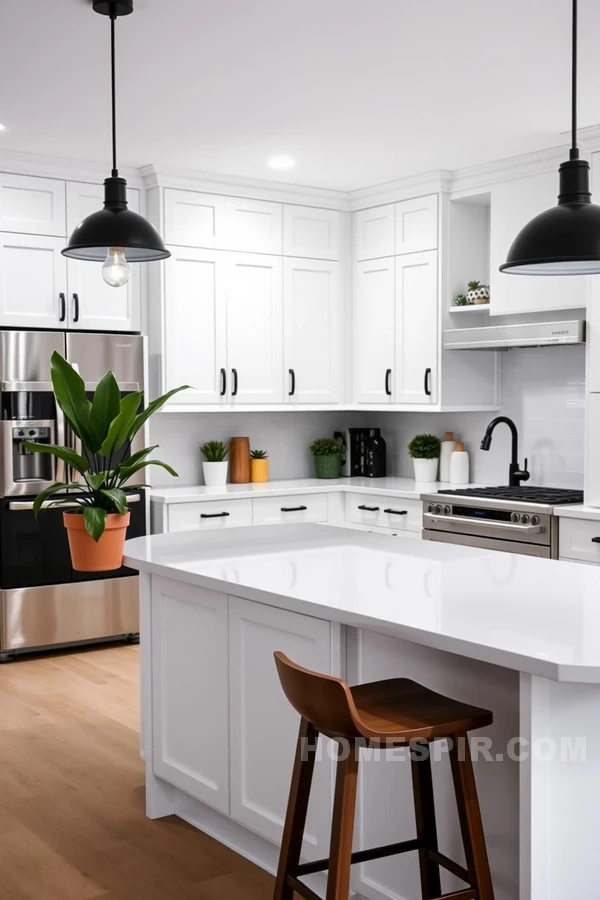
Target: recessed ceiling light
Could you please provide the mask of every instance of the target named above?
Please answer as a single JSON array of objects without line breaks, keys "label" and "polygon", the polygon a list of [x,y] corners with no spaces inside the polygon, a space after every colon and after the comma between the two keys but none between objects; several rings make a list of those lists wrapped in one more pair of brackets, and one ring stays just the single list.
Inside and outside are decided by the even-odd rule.
[{"label": "recessed ceiling light", "polygon": [[0,123],[0,132],[6,130],[6,126],[4,124]]},{"label": "recessed ceiling light", "polygon": [[285,170],[289,170],[295,166],[295,159],[288,155],[276,155],[268,159],[268,164],[272,169]]}]

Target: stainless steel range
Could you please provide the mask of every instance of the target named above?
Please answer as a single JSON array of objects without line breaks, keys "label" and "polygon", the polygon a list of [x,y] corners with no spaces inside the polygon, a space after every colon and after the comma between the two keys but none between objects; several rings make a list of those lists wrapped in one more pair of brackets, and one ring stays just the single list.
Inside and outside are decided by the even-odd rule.
[{"label": "stainless steel range", "polygon": [[554,559],[558,557],[558,538],[559,518],[553,515],[554,508],[559,505],[583,503],[583,491],[527,486],[515,486],[441,491],[437,493],[422,495],[423,507],[423,539],[464,545]]}]

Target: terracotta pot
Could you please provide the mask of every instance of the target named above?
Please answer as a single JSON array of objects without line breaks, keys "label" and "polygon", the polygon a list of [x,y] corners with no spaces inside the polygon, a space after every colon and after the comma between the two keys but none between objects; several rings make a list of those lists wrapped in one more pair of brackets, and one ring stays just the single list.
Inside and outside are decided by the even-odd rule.
[{"label": "terracotta pot", "polygon": [[124,543],[127,529],[130,519],[130,513],[122,514],[108,514],[106,520],[106,527],[104,532],[97,543],[85,530],[84,518],[82,514],[71,512],[63,512],[63,521],[67,531],[73,569],[77,571],[95,572],[115,570],[121,567],[123,558]]},{"label": "terracotta pot", "polygon": [[252,458],[250,461],[251,482],[256,483],[261,483],[268,482],[269,470],[269,462],[268,458]]}]

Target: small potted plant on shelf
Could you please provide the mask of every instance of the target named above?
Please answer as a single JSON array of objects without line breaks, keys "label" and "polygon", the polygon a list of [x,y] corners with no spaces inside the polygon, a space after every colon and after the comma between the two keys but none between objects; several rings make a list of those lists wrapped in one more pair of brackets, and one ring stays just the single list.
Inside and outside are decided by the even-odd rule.
[{"label": "small potted plant on shelf", "polygon": [[251,482],[256,483],[263,483],[268,482],[269,470],[269,464],[268,455],[266,451],[258,449],[250,451],[250,460]]},{"label": "small potted plant on shelf", "polygon": [[73,433],[80,440],[81,452],[76,452],[72,447],[23,441],[23,445],[28,452],[50,454],[63,462],[70,471],[78,474],[69,481],[55,483],[38,494],[32,507],[36,518],[44,508],[58,504],[76,508],[63,512],[63,521],[67,531],[73,568],[78,571],[108,571],[122,566],[124,540],[130,517],[127,504],[127,484],[138,471],[150,465],[160,466],[176,477],[176,472],[164,462],[147,458],[157,445],[129,454],[132,440],[150,417],[173,395],[188,386],[176,388],[149,403],[145,409],[140,409],[143,393],[136,391],[122,395],[112,371],[107,372],[100,381],[91,400],[87,396],[84,382],[78,373],[58,352],[54,352],[49,363],[55,398]]},{"label": "small potted plant on shelf", "polygon": [[468,289],[466,294],[467,304],[472,304],[476,305],[487,304],[490,302],[490,291],[489,286],[484,285],[479,281],[468,281]]},{"label": "small potted plant on shelf", "polygon": [[314,457],[316,478],[332,479],[340,477],[343,446],[339,440],[330,438],[318,438],[310,446],[310,451]]},{"label": "small potted plant on shelf", "polygon": [[413,460],[415,479],[417,482],[428,483],[436,482],[437,476],[441,443],[439,437],[429,434],[421,434],[414,437],[408,444],[408,451]]},{"label": "small potted plant on shelf", "polygon": [[465,294],[459,294],[454,297],[454,306],[464,306],[468,305],[468,301]]},{"label": "small potted plant on shelf", "polygon": [[227,457],[229,451],[227,445],[221,441],[208,441],[201,446],[200,449],[205,458],[202,464],[205,484],[208,486],[220,486],[225,485],[227,481],[228,463]]}]

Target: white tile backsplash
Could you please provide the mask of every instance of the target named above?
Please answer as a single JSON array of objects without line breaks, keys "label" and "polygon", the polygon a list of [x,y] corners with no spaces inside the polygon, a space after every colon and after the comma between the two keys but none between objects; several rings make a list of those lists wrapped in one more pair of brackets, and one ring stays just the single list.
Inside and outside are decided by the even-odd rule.
[{"label": "white tile backsplash", "polygon": [[[506,483],[510,451],[510,431],[502,424],[495,430],[490,452],[480,451],[479,446],[487,424],[498,413],[402,413],[320,412],[226,413],[215,412],[204,414],[158,414],[150,423],[151,441],[160,445],[158,456],[171,464],[179,474],[178,483],[161,469],[152,470],[153,482],[157,486],[202,483],[200,444],[211,439],[229,440],[233,435],[248,435],[253,447],[267,450],[270,457],[270,478],[275,479],[313,476],[313,466],[308,446],[314,438],[331,434],[336,429],[352,426],[380,426],[388,448],[388,474],[412,477],[412,463],[406,450],[407,441],[418,432],[431,432],[443,436],[444,431],[451,430],[465,442],[470,454],[471,480],[486,483]],[[581,346],[509,350],[502,354],[502,413],[513,418],[519,430],[520,461],[528,457],[532,484],[576,488],[583,488],[585,379],[585,349]]]}]

